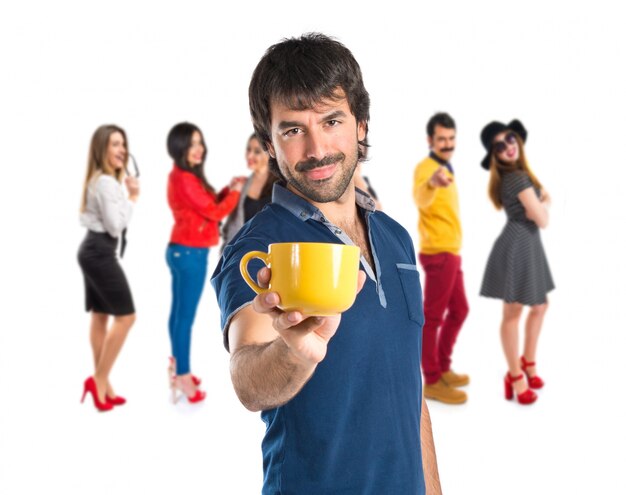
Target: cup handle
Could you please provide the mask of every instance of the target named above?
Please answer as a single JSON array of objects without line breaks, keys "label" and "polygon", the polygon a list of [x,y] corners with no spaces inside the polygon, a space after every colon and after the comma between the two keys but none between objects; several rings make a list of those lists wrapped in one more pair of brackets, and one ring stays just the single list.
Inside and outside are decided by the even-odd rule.
[{"label": "cup handle", "polygon": [[266,265],[268,265],[268,253],[260,251],[251,251],[244,255],[241,260],[239,266],[241,275],[249,286],[258,294],[269,291],[268,289],[260,287],[251,277],[248,272],[247,266],[249,262],[253,259],[259,259]]}]

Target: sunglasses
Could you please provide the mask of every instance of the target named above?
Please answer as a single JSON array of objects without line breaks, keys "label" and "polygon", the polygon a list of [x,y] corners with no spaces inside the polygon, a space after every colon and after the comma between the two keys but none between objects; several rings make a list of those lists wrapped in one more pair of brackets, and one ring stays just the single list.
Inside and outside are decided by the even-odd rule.
[{"label": "sunglasses", "polygon": [[132,154],[128,153],[128,155],[132,164],[134,170],[134,174],[130,174],[130,173],[127,167],[125,167],[126,174],[131,177],[138,178],[140,174],[137,164],[136,160]]},{"label": "sunglasses", "polygon": [[505,151],[509,145],[513,145],[516,141],[515,133],[511,131],[505,135],[504,140],[498,141],[493,144],[493,149],[497,155]]}]

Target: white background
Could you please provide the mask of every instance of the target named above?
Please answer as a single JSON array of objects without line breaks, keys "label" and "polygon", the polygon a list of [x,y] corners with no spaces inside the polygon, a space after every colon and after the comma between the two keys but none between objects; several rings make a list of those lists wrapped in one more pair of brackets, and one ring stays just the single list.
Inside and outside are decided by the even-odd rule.
[{"label": "white background", "polygon": [[[194,372],[203,378],[208,397],[203,405],[169,404],[166,378],[170,279],[164,256],[172,219],[165,200],[166,177],[171,165],[164,142],[170,126],[185,119],[202,127],[209,149],[207,176],[219,188],[233,175],[245,174],[244,147],[251,128],[247,106],[247,88],[252,71],[266,48],[280,39],[314,30],[335,36],[351,49],[361,66],[371,98],[371,160],[364,168],[387,210],[416,237],[416,212],[411,197],[412,168],[426,155],[425,123],[434,111],[448,111],[457,121],[458,143],[454,158],[465,234],[463,257],[471,312],[458,342],[454,369],[472,374],[465,406],[430,405],[443,489],[445,494],[626,494],[624,475],[624,331],[624,246],[625,210],[622,199],[624,175],[624,18],[610,2],[505,2],[497,1],[397,2],[218,2],[103,2],[3,2],[0,11],[1,258],[0,407],[0,493],[128,494],[133,493],[240,494],[259,493],[262,479],[260,445],[264,427],[258,416],[243,409],[232,391],[213,290],[207,282],[195,325],[192,358]],[[539,368],[547,384],[536,404],[527,408],[503,400],[504,361],[499,341],[500,302],[477,297],[485,261],[505,218],[488,203],[479,132],[488,121],[520,118],[529,130],[527,154],[532,167],[553,197],[551,225],[542,235],[556,283],[538,354]],[[78,226],[78,209],[90,135],[103,122],[124,126],[142,172],[142,193],[129,233],[129,247],[123,263],[134,294],[139,317],[115,368],[111,380],[129,404],[108,414],[97,414],[91,403],[79,406],[82,382],[92,371],[82,281],[75,254],[85,232]],[[218,261],[215,249],[210,255],[210,272]]]}]

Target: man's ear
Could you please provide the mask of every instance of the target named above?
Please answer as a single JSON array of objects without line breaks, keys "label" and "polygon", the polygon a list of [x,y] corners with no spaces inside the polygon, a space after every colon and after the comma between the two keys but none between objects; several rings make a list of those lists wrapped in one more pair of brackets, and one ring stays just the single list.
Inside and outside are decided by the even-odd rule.
[{"label": "man's ear", "polygon": [[361,142],[365,139],[366,135],[367,127],[367,123],[364,121],[357,123],[357,138],[359,142]]},{"label": "man's ear", "polygon": [[276,159],[276,156],[275,151],[273,145],[271,141],[266,141],[266,145],[268,152],[273,159]]},{"label": "man's ear", "polygon": [[434,148],[433,147],[433,142],[434,142],[432,137],[428,136],[427,135],[427,140],[429,148],[430,149]]}]

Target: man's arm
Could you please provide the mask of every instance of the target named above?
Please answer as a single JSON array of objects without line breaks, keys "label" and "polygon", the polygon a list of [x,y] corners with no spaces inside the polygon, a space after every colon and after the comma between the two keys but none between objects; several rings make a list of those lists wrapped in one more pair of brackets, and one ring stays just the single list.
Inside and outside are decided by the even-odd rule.
[{"label": "man's arm", "polygon": [[417,167],[414,174],[414,181],[413,194],[416,205],[421,208],[428,207],[434,200],[437,188],[441,187],[443,188],[448,187],[453,180],[445,171],[443,166],[434,167],[426,166],[422,164]]},{"label": "man's arm", "polygon": [[433,437],[430,417],[426,401],[422,398],[422,405],[420,427],[420,431],[423,468],[427,495],[440,495],[442,494],[439,476],[435,449]]},{"label": "man's arm", "polygon": [[[342,316],[322,317],[306,317],[297,311],[286,313],[278,310],[279,296],[275,293],[265,293],[256,296],[252,304],[240,310],[233,318],[229,327],[229,345],[231,352],[231,378],[236,392],[240,400],[246,408],[256,411],[274,408],[286,403],[297,394],[312,375],[318,363],[325,358],[328,343],[338,328]],[[259,271],[259,284],[266,287],[270,276],[270,270],[265,268]],[[365,273],[359,272],[359,291],[365,280]]]},{"label": "man's arm", "polygon": [[[313,373],[317,365],[315,361],[305,359],[293,352],[273,326],[273,321],[270,315],[257,312],[254,307],[256,302],[239,311],[232,321],[229,328],[229,343],[231,351],[231,378],[236,392],[243,405],[250,410],[256,411],[274,408],[287,402],[296,395]],[[316,323],[313,317],[304,322],[307,326]],[[300,325],[300,331],[303,333],[305,325]]]}]

